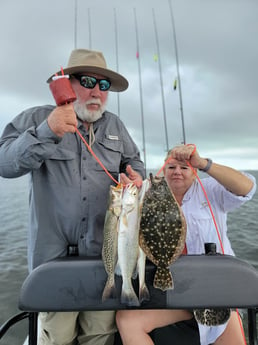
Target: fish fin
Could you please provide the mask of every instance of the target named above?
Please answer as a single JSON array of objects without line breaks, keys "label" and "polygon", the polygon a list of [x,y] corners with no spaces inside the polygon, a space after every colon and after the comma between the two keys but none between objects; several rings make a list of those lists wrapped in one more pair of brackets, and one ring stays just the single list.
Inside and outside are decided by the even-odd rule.
[{"label": "fish fin", "polygon": [[114,214],[117,218],[118,219],[121,213],[121,206],[117,206],[113,208],[113,212]]},{"label": "fish fin", "polygon": [[123,223],[127,228],[128,226],[128,222],[127,215],[125,214],[123,214],[122,219]]},{"label": "fish fin", "polygon": [[170,268],[158,267],[157,268],[154,278],[153,286],[162,290],[163,291],[170,290],[174,289],[174,287],[172,275],[169,269]]},{"label": "fish fin", "polygon": [[115,281],[114,275],[109,275],[107,279],[106,284],[103,291],[102,296],[102,302],[106,301],[108,299],[112,298],[116,298],[117,294],[116,292]]},{"label": "fish fin", "polygon": [[155,260],[155,258],[152,254],[149,247],[148,246],[145,241],[144,235],[143,234],[140,228],[139,233],[139,245],[141,249],[145,254],[149,260],[153,262],[156,266],[157,264],[157,260]]},{"label": "fish fin", "polygon": [[194,316],[197,322],[204,325],[209,326],[216,326],[221,325],[227,322],[230,317],[231,312],[230,308],[222,308],[218,309],[196,309],[192,312],[194,312]]},{"label": "fish fin", "polygon": [[145,196],[146,193],[150,187],[150,181],[147,179],[145,179],[142,183],[142,185],[139,192],[138,196],[139,200],[139,203],[142,207],[143,200]]},{"label": "fish fin", "polygon": [[115,274],[119,276],[122,276],[121,269],[119,263],[119,261],[118,261],[115,268]]},{"label": "fish fin", "polygon": [[142,284],[144,285],[140,287],[139,290],[139,302],[142,303],[144,301],[149,301],[150,299],[150,294],[148,289],[146,285],[147,284]]},{"label": "fish fin", "polygon": [[132,285],[130,285],[130,288],[125,289],[124,286],[124,282],[122,286],[121,299],[121,303],[126,305],[128,306],[135,307],[140,306],[140,304],[139,300],[134,291]]}]

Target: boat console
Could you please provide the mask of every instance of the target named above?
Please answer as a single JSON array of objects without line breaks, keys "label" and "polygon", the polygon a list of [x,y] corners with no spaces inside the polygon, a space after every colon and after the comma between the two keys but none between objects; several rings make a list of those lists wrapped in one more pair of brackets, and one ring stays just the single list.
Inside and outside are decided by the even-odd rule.
[{"label": "boat console", "polygon": [[[258,272],[250,265],[232,256],[216,254],[218,255],[182,255],[171,267],[171,272],[174,279],[174,289],[165,291],[153,288],[152,283],[156,268],[153,264],[148,262],[146,266],[146,280],[151,296],[150,301],[144,302],[140,308],[147,309],[163,308],[174,309],[192,309],[209,307],[213,308],[226,306],[230,307],[247,308],[258,307]],[[107,275],[104,268],[102,260],[79,257],[65,257],[43,264],[32,271],[25,281],[21,289],[19,301],[19,309],[27,311],[58,311],[91,310],[102,310],[127,309],[120,301],[121,279],[117,276],[116,283],[118,294],[117,298],[102,302],[102,294],[106,281]]]}]

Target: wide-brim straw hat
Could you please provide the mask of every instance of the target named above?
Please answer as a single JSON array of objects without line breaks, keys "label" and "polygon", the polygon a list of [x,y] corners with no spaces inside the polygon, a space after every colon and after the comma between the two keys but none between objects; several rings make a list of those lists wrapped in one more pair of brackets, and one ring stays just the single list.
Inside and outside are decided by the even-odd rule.
[{"label": "wide-brim straw hat", "polygon": [[118,92],[126,90],[128,87],[128,80],[118,73],[111,70],[107,68],[106,62],[104,57],[102,53],[98,51],[89,50],[85,49],[76,49],[72,51],[66,68],[64,68],[51,76],[47,81],[49,84],[52,80],[52,78],[56,75],[68,74],[69,75],[81,73],[91,73],[98,74],[110,80],[111,84],[110,91],[116,91]]}]

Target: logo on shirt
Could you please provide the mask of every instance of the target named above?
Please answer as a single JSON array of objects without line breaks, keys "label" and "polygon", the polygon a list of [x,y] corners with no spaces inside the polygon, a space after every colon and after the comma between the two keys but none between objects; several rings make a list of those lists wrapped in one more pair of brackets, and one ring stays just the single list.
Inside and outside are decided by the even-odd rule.
[{"label": "logo on shirt", "polygon": [[119,140],[118,136],[114,135],[108,135],[108,139],[113,140]]}]

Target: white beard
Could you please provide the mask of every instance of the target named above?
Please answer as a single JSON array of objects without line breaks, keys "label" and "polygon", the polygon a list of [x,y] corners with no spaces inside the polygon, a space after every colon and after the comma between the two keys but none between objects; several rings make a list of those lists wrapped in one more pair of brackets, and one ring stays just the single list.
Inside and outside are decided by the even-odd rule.
[{"label": "white beard", "polygon": [[[83,122],[85,121],[89,123],[90,123],[97,121],[100,117],[101,119],[102,115],[106,108],[106,103],[103,103],[101,106],[101,102],[98,100],[90,100],[84,103],[79,102],[81,101],[76,100],[73,104],[74,104],[74,109],[77,115]],[[89,111],[86,106],[89,104],[99,104],[101,109],[93,111]]]}]

